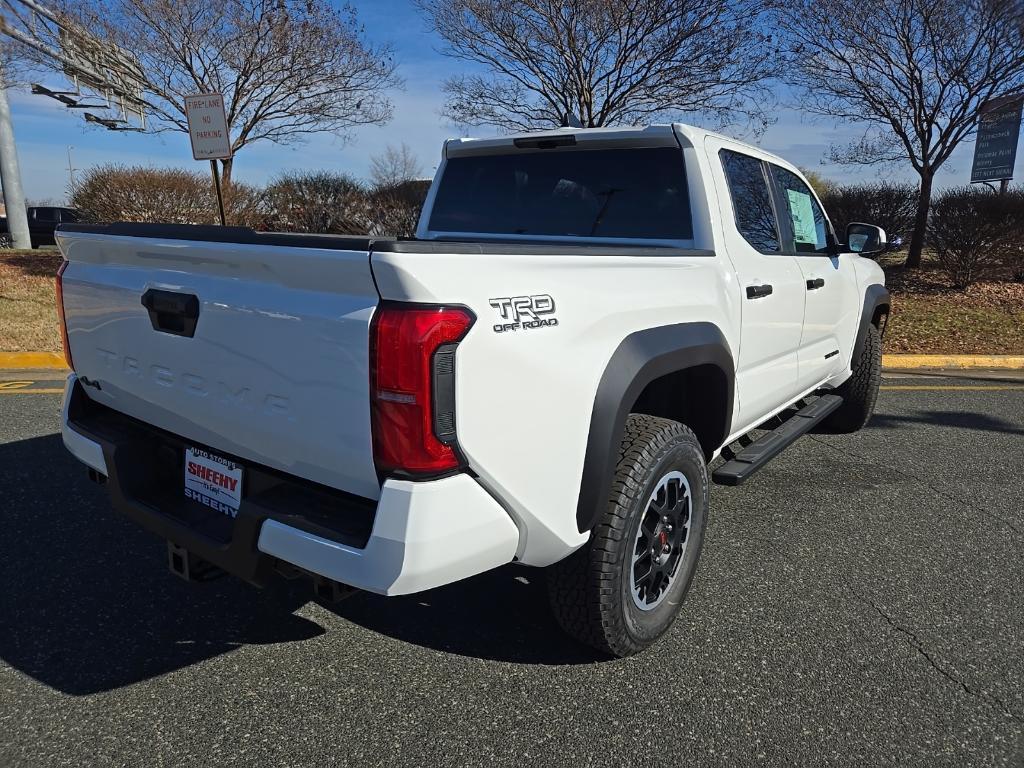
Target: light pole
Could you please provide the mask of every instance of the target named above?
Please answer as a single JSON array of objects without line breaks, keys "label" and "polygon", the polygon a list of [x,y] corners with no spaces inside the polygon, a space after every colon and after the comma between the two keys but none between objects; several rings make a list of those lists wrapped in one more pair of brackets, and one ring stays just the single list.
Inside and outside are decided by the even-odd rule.
[{"label": "light pole", "polygon": [[74,193],[75,185],[75,179],[74,174],[76,169],[73,167],[72,156],[73,145],[68,145],[67,149],[69,180],[69,195]]},{"label": "light pole", "polygon": [[27,211],[16,150],[3,66],[0,61],[0,184],[3,188],[8,230],[11,236],[13,247],[20,249],[31,249],[31,241],[27,216]]}]

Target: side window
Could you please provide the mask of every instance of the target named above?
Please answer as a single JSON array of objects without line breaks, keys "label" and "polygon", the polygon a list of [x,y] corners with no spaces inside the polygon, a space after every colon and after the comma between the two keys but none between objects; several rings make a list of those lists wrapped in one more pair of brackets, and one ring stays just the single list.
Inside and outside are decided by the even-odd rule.
[{"label": "side window", "polygon": [[751,246],[763,253],[781,252],[781,246],[777,223],[767,182],[761,161],[747,155],[723,149],[720,156],[728,183],[738,230]]},{"label": "side window", "polygon": [[782,202],[790,217],[792,241],[787,250],[792,250],[798,253],[824,253],[828,250],[826,234],[828,227],[824,213],[808,187],[800,178],[791,172],[775,165],[770,165],[771,172],[779,188]]},{"label": "side window", "polygon": [[35,209],[35,219],[40,222],[54,223],[58,221],[57,209],[49,207],[40,207]]}]

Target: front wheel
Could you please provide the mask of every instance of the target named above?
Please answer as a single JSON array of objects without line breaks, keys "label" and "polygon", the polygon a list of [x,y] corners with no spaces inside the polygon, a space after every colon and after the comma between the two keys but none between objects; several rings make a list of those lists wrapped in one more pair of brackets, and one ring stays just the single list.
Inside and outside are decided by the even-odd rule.
[{"label": "front wheel", "polygon": [[868,326],[863,349],[859,358],[853,367],[852,374],[835,392],[843,398],[843,403],[823,422],[822,427],[824,431],[839,433],[849,433],[856,432],[868,423],[874,411],[881,378],[881,338],[878,328],[872,324]]},{"label": "front wheel", "polygon": [[652,645],[674,622],[694,576],[703,542],[708,506],[708,479],[703,450],[691,430],[676,421],[632,413],[628,418],[608,504],[587,545],[548,570],[549,597],[557,621],[571,636],[604,652],[621,657],[634,654]]}]

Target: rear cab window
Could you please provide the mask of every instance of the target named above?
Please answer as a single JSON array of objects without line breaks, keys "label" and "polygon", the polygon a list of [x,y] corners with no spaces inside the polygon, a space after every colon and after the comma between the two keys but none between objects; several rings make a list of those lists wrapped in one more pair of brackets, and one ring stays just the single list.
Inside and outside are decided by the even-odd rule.
[{"label": "rear cab window", "polygon": [[683,153],[675,147],[620,148],[520,151],[497,154],[459,156],[448,158],[432,207],[428,227],[432,234],[443,236],[504,235],[537,238],[583,238],[629,240],[691,241],[694,235]]},{"label": "rear cab window", "polygon": [[722,149],[719,154],[730,192],[737,230],[752,247],[762,253],[782,253],[782,244],[768,181],[763,163],[760,159],[728,149]]}]

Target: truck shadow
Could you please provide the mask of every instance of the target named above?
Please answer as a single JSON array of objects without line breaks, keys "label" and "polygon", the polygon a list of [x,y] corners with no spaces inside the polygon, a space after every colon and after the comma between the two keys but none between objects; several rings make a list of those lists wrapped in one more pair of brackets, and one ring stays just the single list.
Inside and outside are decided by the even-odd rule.
[{"label": "truck shadow", "polygon": [[83,695],[113,689],[166,673],[227,652],[245,644],[280,643],[313,638],[325,632],[318,624],[291,613],[307,601],[308,593],[286,583],[283,588],[261,592],[235,580],[223,579],[204,585],[188,584],[173,577],[167,570],[163,543],[111,511],[104,490],[88,481],[83,467],[67,453],[58,434],[0,445],[0,496],[6,502],[0,511],[4,534],[0,543],[0,658],[12,667],[64,693]]},{"label": "truck shadow", "polygon": [[915,413],[898,415],[887,413],[876,413],[870,422],[871,428],[892,429],[902,428],[909,424],[914,424],[931,427],[936,426],[959,428],[981,432],[993,432],[1014,435],[1024,435],[1024,429],[1018,424],[987,414],[965,411],[951,411],[929,410]]},{"label": "truck shadow", "polygon": [[[286,643],[313,639],[326,633],[322,626],[294,613],[310,600],[311,591],[307,580],[282,581],[260,591],[230,577],[201,585],[183,583],[167,571],[164,543],[112,512],[103,489],[89,482],[84,468],[65,451],[60,436],[53,434],[0,445],[0,521],[4,532],[0,543],[0,659],[13,668],[59,691],[82,696],[129,685],[210,659],[244,645]],[[358,595],[332,608],[334,613],[359,627],[439,651],[515,662],[556,664],[593,662],[596,657],[561,634],[550,615],[536,572],[512,566],[417,596],[398,598]],[[343,662],[345,645],[338,643],[336,655]]]},{"label": "truck shadow", "polygon": [[365,628],[406,642],[440,651],[478,658],[515,663],[554,665],[584,664],[606,661],[609,657],[579,644],[562,632],[549,611],[543,572],[532,568],[510,565],[450,585],[414,595],[386,598],[362,593],[335,605],[332,610],[345,619]]}]

